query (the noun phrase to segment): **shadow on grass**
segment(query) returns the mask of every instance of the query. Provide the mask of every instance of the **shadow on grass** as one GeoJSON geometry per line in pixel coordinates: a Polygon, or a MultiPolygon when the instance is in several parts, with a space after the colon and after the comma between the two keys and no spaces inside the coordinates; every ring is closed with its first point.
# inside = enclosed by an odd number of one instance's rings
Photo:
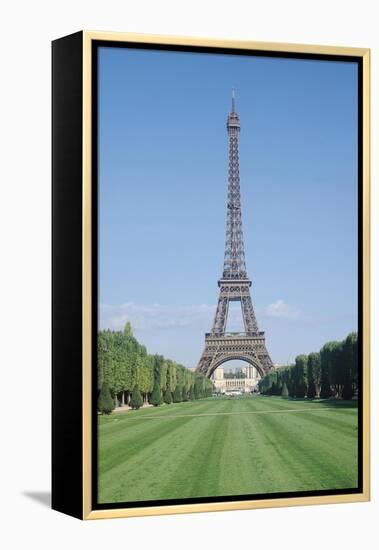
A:
{"type": "Polygon", "coordinates": [[[290,402],[311,403],[323,405],[328,407],[343,408],[358,408],[358,400],[329,399],[318,399],[296,398],[292,398],[282,397],[280,398],[290,402]]]}

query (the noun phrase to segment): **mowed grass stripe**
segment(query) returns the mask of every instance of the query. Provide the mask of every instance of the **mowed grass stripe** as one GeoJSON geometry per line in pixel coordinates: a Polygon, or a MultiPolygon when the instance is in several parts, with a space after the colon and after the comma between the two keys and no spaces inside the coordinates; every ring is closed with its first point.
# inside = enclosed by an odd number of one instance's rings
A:
{"type": "Polygon", "coordinates": [[[250,411],[217,412],[211,413],[205,413],[189,414],[191,413],[183,414],[177,414],[155,415],[146,415],[142,417],[129,416],[127,420],[139,421],[146,420],[160,420],[165,419],[169,420],[175,418],[180,418],[214,416],[228,416],[239,415],[262,414],[275,414],[298,413],[309,413],[322,412],[330,410],[337,410],[333,408],[327,408],[325,407],[321,409],[290,409],[280,410],[250,411]]]}
{"type": "Polygon", "coordinates": [[[99,492],[99,498],[100,502],[124,500],[127,493],[127,500],[135,500],[171,498],[178,498],[182,496],[186,488],[180,486],[175,472],[183,467],[191,479],[196,479],[191,475],[193,468],[188,469],[188,465],[195,464],[197,469],[199,460],[203,456],[202,443],[209,441],[209,434],[216,430],[217,419],[213,418],[202,419],[201,423],[190,417],[186,419],[174,419],[169,424],[165,422],[158,426],[154,424],[153,432],[148,434],[148,440],[132,446],[127,445],[132,438],[127,438],[122,446],[114,440],[114,448],[110,450],[110,454],[117,454],[117,460],[112,462],[112,466],[103,462],[99,469],[107,473],[100,475],[99,492]],[[165,492],[165,486],[170,486],[169,496],[164,497],[165,492]]]}
{"type": "Polygon", "coordinates": [[[187,498],[219,494],[219,455],[226,441],[226,427],[228,422],[228,418],[223,418],[221,423],[214,417],[210,418],[202,418],[196,422],[195,432],[196,436],[189,450],[185,439],[181,439],[178,445],[178,450],[181,458],[174,463],[174,467],[172,474],[162,488],[161,494],[172,495],[170,498],[187,498]]]}
{"type": "Polygon", "coordinates": [[[257,417],[258,421],[256,427],[262,437],[262,448],[267,468],[262,471],[262,478],[267,477],[266,483],[275,486],[278,491],[291,491],[348,488],[356,485],[356,449],[354,445],[356,437],[352,426],[348,435],[341,432],[341,422],[335,423],[335,414],[332,414],[326,424],[324,415],[319,416],[320,422],[314,422],[315,415],[297,416],[291,416],[288,423],[288,417],[268,416],[257,417]],[[347,445],[341,445],[345,441],[347,445]]]}
{"type": "MultiPolygon", "coordinates": [[[[149,438],[149,430],[156,431],[156,427],[142,427],[145,418],[149,418],[155,413],[162,412],[157,408],[148,408],[137,411],[131,411],[113,414],[109,416],[105,416],[99,417],[98,430],[99,428],[99,443],[101,440],[100,451],[106,451],[107,447],[115,445],[113,439],[115,436],[122,447],[125,433],[124,434],[125,423],[128,423],[127,433],[128,439],[133,440],[135,435],[141,437],[142,444],[146,444],[146,442],[149,438]],[[133,428],[129,425],[131,419],[133,422],[133,428]]],[[[159,415],[169,420],[173,419],[169,412],[176,408],[180,408],[180,405],[186,406],[188,404],[184,403],[167,406],[162,408],[165,413],[164,415],[159,415]]],[[[199,406],[196,401],[193,408],[200,413],[209,409],[209,405],[200,404],[199,406]]]]}
{"type": "MultiPolygon", "coordinates": [[[[110,469],[126,456],[133,454],[153,443],[157,439],[170,432],[176,426],[175,419],[166,414],[168,422],[157,430],[157,426],[151,426],[144,422],[144,418],[147,410],[158,412],[158,408],[120,413],[108,416],[99,417],[99,438],[98,436],[99,468],[101,471],[110,469]],[[133,419],[133,425],[128,421],[133,419]]],[[[197,411],[201,411],[209,409],[209,404],[194,402],[197,411]]],[[[188,405],[186,403],[167,406],[162,408],[168,409],[188,405]]],[[[228,405],[228,401],[224,400],[221,406],[227,409],[228,405]]]]}
{"type": "Polygon", "coordinates": [[[357,410],[355,404],[325,403],[254,397],[236,400],[218,399],[172,405],[165,407],[115,415],[100,418],[99,441],[99,490],[100,502],[113,502],[194,497],[199,496],[218,496],[325,489],[352,488],[357,484],[357,410]],[[297,414],[274,414],[278,412],[289,412],[298,407],[297,414]],[[147,415],[156,420],[147,422],[147,415]]]}

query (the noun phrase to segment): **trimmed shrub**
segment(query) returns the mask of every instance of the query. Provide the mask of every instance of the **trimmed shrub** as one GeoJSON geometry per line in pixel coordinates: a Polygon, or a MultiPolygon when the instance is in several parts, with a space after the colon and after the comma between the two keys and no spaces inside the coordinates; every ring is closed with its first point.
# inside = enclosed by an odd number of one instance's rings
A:
{"type": "Polygon", "coordinates": [[[306,394],[307,390],[307,382],[306,378],[308,357],[304,354],[300,354],[295,359],[295,366],[293,369],[294,380],[295,390],[295,397],[300,398],[304,398],[306,394]]]}
{"type": "Polygon", "coordinates": [[[163,403],[162,394],[160,386],[158,382],[156,382],[154,386],[152,394],[150,399],[150,403],[155,406],[158,406],[162,404],[163,403]]]}
{"type": "Polygon", "coordinates": [[[166,404],[171,404],[172,402],[172,397],[171,392],[167,387],[164,393],[163,399],[166,404]]]}
{"type": "Polygon", "coordinates": [[[182,402],[182,392],[181,388],[177,385],[174,391],[173,396],[173,402],[176,403],[182,402]]]}
{"type": "Polygon", "coordinates": [[[129,403],[131,408],[137,410],[143,405],[143,401],[139,388],[135,386],[132,393],[131,398],[129,403]]]}
{"type": "Polygon", "coordinates": [[[105,381],[102,385],[98,398],[98,410],[103,414],[110,414],[114,408],[114,401],[111,395],[111,393],[108,385],[105,381]]]}

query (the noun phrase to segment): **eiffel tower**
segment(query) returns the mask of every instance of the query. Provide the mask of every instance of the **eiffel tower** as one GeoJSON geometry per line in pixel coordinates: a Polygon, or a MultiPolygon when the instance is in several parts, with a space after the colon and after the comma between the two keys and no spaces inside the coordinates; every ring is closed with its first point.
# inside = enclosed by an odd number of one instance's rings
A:
{"type": "Polygon", "coordinates": [[[211,332],[205,334],[205,347],[197,367],[196,371],[210,377],[217,367],[226,361],[235,360],[243,360],[255,367],[262,377],[274,367],[265,345],[265,333],[259,330],[250,293],[251,281],[247,275],[244,248],[241,211],[239,166],[239,143],[240,123],[239,116],[235,109],[235,95],[233,89],[232,96],[232,108],[227,119],[227,126],[229,145],[229,167],[226,236],[223,273],[217,284],[220,289],[217,307],[211,332]],[[229,306],[230,301],[240,301],[245,332],[231,333],[225,332],[229,306]]]}

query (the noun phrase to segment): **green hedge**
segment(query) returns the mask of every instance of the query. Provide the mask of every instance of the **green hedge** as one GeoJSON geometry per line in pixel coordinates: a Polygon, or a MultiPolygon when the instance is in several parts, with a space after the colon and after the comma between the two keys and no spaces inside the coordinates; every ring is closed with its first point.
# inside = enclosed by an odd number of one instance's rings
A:
{"type": "MultiPolygon", "coordinates": [[[[104,412],[101,404],[105,397],[99,398],[104,384],[107,389],[102,392],[111,398],[113,408],[116,402],[131,402],[133,390],[139,391],[142,402],[146,397],[154,406],[159,406],[164,401],[169,402],[169,396],[176,402],[207,397],[212,394],[212,381],[202,375],[196,374],[178,363],[159,355],[150,355],[144,346],[139,343],[133,335],[130,323],[126,323],[124,330],[120,331],[103,330],[98,332],[97,349],[99,412],[104,412]]],[[[106,409],[110,407],[108,399],[106,409]]]]}
{"type": "Polygon", "coordinates": [[[259,382],[259,391],[266,395],[279,395],[302,398],[306,397],[310,398],[319,397],[323,398],[336,397],[344,399],[351,399],[358,389],[358,342],[357,333],[350,333],[345,340],[339,342],[335,341],[326,343],[319,352],[314,352],[307,355],[300,355],[296,357],[294,365],[279,368],[263,377],[259,382]]]}

